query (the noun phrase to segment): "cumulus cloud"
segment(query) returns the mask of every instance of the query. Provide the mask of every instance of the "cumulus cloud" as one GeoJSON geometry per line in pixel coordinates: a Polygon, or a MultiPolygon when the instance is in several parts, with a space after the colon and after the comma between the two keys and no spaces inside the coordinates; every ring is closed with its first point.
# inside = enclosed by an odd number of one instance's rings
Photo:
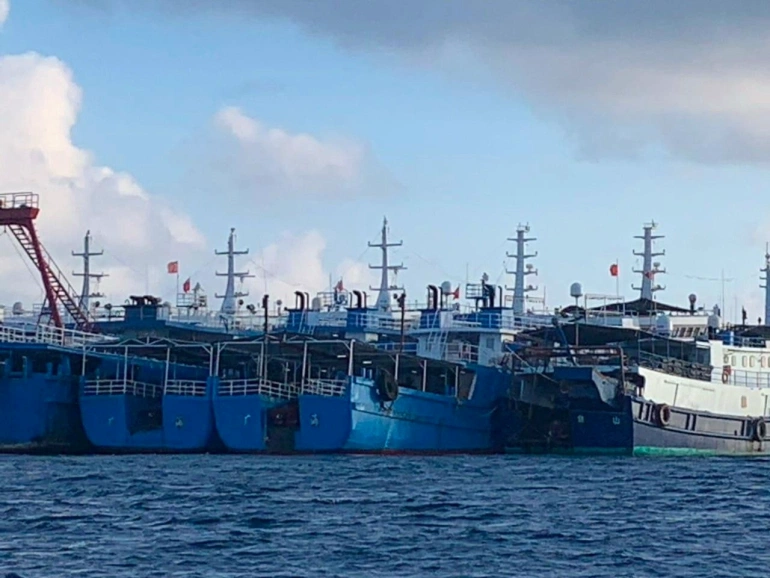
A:
{"type": "Polygon", "coordinates": [[[375,282],[376,278],[367,264],[348,257],[343,259],[336,265],[326,263],[327,259],[325,252],[327,244],[323,234],[316,230],[303,232],[284,232],[275,241],[256,253],[249,263],[250,268],[255,277],[248,280],[247,286],[254,302],[259,302],[257,297],[267,292],[273,302],[281,299],[286,306],[294,306],[294,292],[299,290],[314,295],[319,292],[328,290],[329,286],[342,279],[345,287],[349,289],[355,288],[368,290],[369,285],[375,282]]]}
{"type": "Polygon", "coordinates": [[[249,116],[236,107],[225,107],[216,114],[214,124],[220,138],[216,146],[210,147],[207,152],[217,158],[213,165],[219,169],[220,175],[228,178],[241,189],[249,193],[268,196],[291,195],[307,195],[348,196],[364,192],[369,160],[366,148],[361,144],[351,140],[337,139],[322,140],[309,134],[288,132],[280,128],[269,127],[259,120],[249,116]]]}
{"type": "MultiPolygon", "coordinates": [[[[77,119],[82,95],[69,68],[56,58],[30,53],[0,58],[0,149],[0,191],[34,191],[40,195],[39,232],[46,247],[65,271],[78,264],[69,256],[71,250],[79,248],[86,230],[90,229],[111,254],[118,256],[121,262],[104,281],[104,290],[122,297],[127,291],[142,290],[147,282],[145,272],[148,266],[151,279],[157,280],[168,259],[197,255],[205,246],[205,238],[185,214],[180,213],[161,199],[146,192],[131,175],[98,164],[89,152],[76,146],[72,140],[71,131],[77,119]]],[[[37,300],[42,297],[31,283],[5,284],[0,292],[4,302],[14,299],[37,300]]],[[[0,270],[5,278],[17,278],[27,265],[14,253],[5,251],[0,260],[0,270]]],[[[150,287],[157,291],[157,282],[150,287]]]]}
{"type": "Polygon", "coordinates": [[[10,0],[0,0],[0,28],[4,24],[8,17],[10,10],[10,0]]]}
{"type": "Polygon", "coordinates": [[[422,64],[453,71],[468,52],[475,58],[476,70],[484,68],[494,82],[529,102],[535,113],[562,123],[585,156],[634,155],[662,147],[672,156],[699,162],[767,163],[770,158],[770,48],[770,4],[761,0],[726,2],[719,0],[635,0],[627,2],[599,3],[589,0],[542,2],[536,0],[471,2],[467,0],[429,0],[395,9],[389,0],[309,2],[304,0],[232,0],[221,6],[201,0],[103,0],[101,4],[151,8],[178,16],[202,11],[213,17],[288,19],[312,34],[323,35],[352,50],[385,50],[422,64]]]}

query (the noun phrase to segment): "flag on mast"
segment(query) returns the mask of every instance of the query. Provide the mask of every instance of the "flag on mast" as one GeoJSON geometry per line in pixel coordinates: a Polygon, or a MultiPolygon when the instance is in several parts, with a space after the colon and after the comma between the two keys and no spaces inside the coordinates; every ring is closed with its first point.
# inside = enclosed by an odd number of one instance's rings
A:
{"type": "Polygon", "coordinates": [[[191,280],[192,279],[188,278],[184,281],[183,286],[183,291],[184,293],[188,293],[190,291],[191,285],[191,280]]]}
{"type": "Polygon", "coordinates": [[[619,272],[619,267],[617,263],[613,263],[610,267],[609,269],[610,273],[611,276],[616,277],[618,276],[619,272]]]}
{"type": "Polygon", "coordinates": [[[178,261],[172,261],[167,264],[167,273],[170,274],[178,274],[179,270],[179,265],[178,261]]]}

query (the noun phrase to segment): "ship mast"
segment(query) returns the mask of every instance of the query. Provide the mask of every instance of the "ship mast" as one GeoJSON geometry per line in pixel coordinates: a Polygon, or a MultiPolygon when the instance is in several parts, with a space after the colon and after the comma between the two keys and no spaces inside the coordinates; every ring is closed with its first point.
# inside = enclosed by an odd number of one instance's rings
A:
{"type": "Polygon", "coordinates": [[[653,232],[658,226],[654,221],[643,226],[644,234],[641,236],[635,236],[634,238],[643,240],[645,249],[641,252],[633,251],[634,255],[643,257],[643,265],[641,270],[635,268],[633,271],[642,275],[642,282],[641,287],[631,286],[635,290],[640,290],[640,299],[653,300],[653,296],[655,292],[666,289],[660,285],[654,284],[655,275],[666,273],[665,269],[660,269],[660,264],[652,261],[654,257],[665,255],[665,250],[658,252],[653,251],[653,240],[664,238],[662,235],[654,235],[653,232]]]}
{"type": "Polygon", "coordinates": [[[531,285],[525,286],[526,277],[530,275],[537,275],[537,270],[530,264],[525,265],[526,260],[537,256],[537,250],[532,254],[526,254],[526,243],[537,239],[533,237],[525,237],[530,231],[529,225],[519,225],[517,229],[515,238],[508,238],[508,241],[514,241],[516,244],[516,253],[512,254],[507,252],[506,255],[509,258],[515,258],[515,269],[512,271],[506,269],[506,273],[514,275],[513,302],[513,310],[515,315],[523,315],[525,311],[526,293],[536,290],[538,288],[531,285]]]}
{"type": "Polygon", "coordinates": [[[406,269],[403,264],[395,265],[389,265],[388,248],[402,246],[404,242],[388,243],[388,223],[387,218],[384,218],[381,233],[381,243],[369,243],[368,247],[380,248],[382,252],[382,259],[380,265],[369,265],[370,269],[381,270],[381,279],[379,288],[370,287],[370,291],[378,290],[379,292],[376,304],[377,310],[384,312],[391,311],[391,291],[403,291],[403,288],[396,285],[391,285],[389,281],[389,272],[392,271],[395,275],[398,271],[406,269]]]}
{"type": "Polygon", "coordinates": [[[770,281],[770,257],[770,247],[766,244],[765,263],[765,267],[759,271],[765,273],[765,277],[760,279],[765,283],[759,286],[765,290],[765,303],[764,324],[765,326],[770,325],[770,281]]]}
{"type": "Polygon", "coordinates": [[[72,272],[75,277],[83,277],[83,284],[79,302],[79,306],[86,311],[89,310],[89,303],[91,298],[100,298],[105,295],[97,291],[92,292],[90,282],[92,278],[98,283],[104,277],[109,276],[104,273],[92,273],[90,267],[90,258],[94,256],[100,256],[104,254],[103,250],[93,253],[90,249],[91,234],[89,229],[84,238],[84,248],[82,253],[72,252],[72,256],[83,258],[83,272],[72,272]]]}
{"type": "Polygon", "coordinates": [[[228,247],[226,251],[215,251],[215,255],[226,255],[228,259],[228,267],[226,273],[215,272],[217,276],[225,276],[227,279],[226,289],[224,295],[215,294],[215,297],[223,300],[220,313],[228,315],[234,315],[237,310],[237,299],[248,295],[248,291],[236,291],[235,286],[235,280],[237,279],[242,282],[245,278],[255,277],[249,271],[239,272],[235,272],[235,256],[248,254],[249,250],[235,251],[235,229],[231,227],[228,242],[228,247]]]}

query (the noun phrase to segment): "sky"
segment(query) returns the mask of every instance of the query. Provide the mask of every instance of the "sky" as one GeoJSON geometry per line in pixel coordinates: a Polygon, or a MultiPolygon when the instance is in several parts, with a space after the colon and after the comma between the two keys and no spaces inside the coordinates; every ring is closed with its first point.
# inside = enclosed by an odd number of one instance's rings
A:
{"type": "MultiPolygon", "coordinates": [[[[103,253],[92,266],[109,274],[100,284],[107,300],[119,304],[130,294],[150,292],[173,300],[177,278],[166,273],[166,262],[179,260],[180,278],[200,282],[210,295],[223,290],[224,280],[213,275],[227,265],[213,250],[225,248],[230,227],[236,228],[238,247],[251,250],[238,264],[256,276],[246,281],[255,303],[265,291],[290,303],[294,290],[319,291],[341,277],[349,289],[376,283],[377,249],[369,249],[387,215],[393,240],[404,240],[392,257],[408,267],[398,275],[411,301],[424,301],[427,283],[477,281],[485,271],[492,281],[513,285],[504,268],[518,224],[531,225],[538,291],[551,307],[570,303],[569,285],[577,280],[588,293],[613,295],[617,288],[608,266],[618,260],[620,294],[633,299],[642,225],[654,219],[659,225],[663,290],[657,299],[685,306],[690,292],[707,308],[723,299],[728,317],[745,306],[752,321],[764,311],[759,277],[770,232],[767,185],[770,145],[770,5],[760,1],[652,0],[605,4],[590,1],[424,0],[409,7],[384,0],[231,0],[215,4],[201,0],[0,0],[0,190],[33,190],[41,195],[40,233],[46,247],[67,274],[80,266],[70,251],[80,249],[86,229],[103,253]]],[[[0,274],[11,280],[0,288],[1,303],[41,301],[41,284],[8,233],[0,241],[0,274]]]]}

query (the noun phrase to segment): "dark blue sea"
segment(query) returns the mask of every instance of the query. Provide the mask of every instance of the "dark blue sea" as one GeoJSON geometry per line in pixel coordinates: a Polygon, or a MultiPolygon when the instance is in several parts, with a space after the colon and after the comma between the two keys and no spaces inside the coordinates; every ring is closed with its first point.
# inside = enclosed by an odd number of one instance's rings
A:
{"type": "Polygon", "coordinates": [[[763,459],[699,458],[580,458],[520,456],[419,458],[415,457],[362,457],[162,456],[51,458],[1,456],[0,465],[0,576],[12,571],[25,578],[72,576],[229,578],[263,576],[329,577],[472,577],[765,576],[770,566],[767,515],[770,505],[770,462],[763,459]]]}

